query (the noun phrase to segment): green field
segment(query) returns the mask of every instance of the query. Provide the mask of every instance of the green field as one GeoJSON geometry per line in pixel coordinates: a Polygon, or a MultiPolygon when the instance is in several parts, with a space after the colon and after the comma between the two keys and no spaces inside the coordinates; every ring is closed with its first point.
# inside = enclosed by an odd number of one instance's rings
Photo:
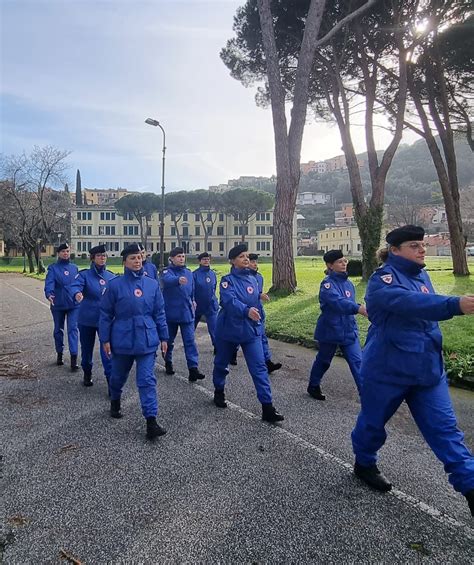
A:
{"type": "MultiPolygon", "coordinates": [[[[267,334],[277,339],[299,343],[308,347],[314,347],[313,336],[314,328],[319,312],[319,304],[317,298],[320,282],[323,277],[324,264],[321,258],[299,257],[296,261],[298,290],[295,294],[284,298],[274,297],[265,307],[267,314],[267,334]]],[[[458,316],[450,320],[441,322],[444,338],[444,347],[447,365],[451,375],[462,378],[474,375],[474,316],[458,316]]],[[[472,275],[468,277],[454,277],[451,272],[452,264],[450,258],[435,258],[427,258],[427,265],[434,287],[439,294],[455,295],[474,294],[474,257],[469,262],[472,275]]],[[[24,262],[20,259],[15,259],[8,265],[0,260],[0,272],[22,272],[24,262]]],[[[260,270],[266,281],[265,289],[270,288],[272,265],[270,260],[263,260],[260,264],[260,270]]],[[[357,300],[362,302],[367,284],[356,277],[352,279],[356,288],[357,300]]],[[[228,262],[215,261],[212,265],[220,277],[229,271],[228,262]]],[[[111,258],[108,264],[109,269],[115,272],[122,272],[121,258],[111,258]]],[[[358,315],[361,339],[364,343],[368,325],[368,320],[358,315]]],[[[76,264],[83,268],[89,265],[88,260],[76,260],[76,264]]],[[[188,266],[193,269],[194,261],[189,261],[188,266]]],[[[55,260],[51,258],[46,264],[55,260]]]]}

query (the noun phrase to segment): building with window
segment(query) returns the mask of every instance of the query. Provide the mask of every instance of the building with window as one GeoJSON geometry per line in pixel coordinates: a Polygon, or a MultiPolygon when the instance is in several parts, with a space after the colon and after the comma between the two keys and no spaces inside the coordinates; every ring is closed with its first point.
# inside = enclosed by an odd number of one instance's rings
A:
{"type": "MultiPolygon", "coordinates": [[[[340,249],[346,256],[357,257],[362,256],[362,246],[359,231],[357,226],[354,225],[350,226],[339,226],[329,227],[324,230],[317,232],[317,244],[318,250],[325,252],[332,249],[340,249]]],[[[389,230],[388,228],[382,228],[380,247],[385,246],[385,237],[389,230]]]]}
{"type": "Polygon", "coordinates": [[[310,192],[303,192],[297,194],[296,200],[296,204],[300,206],[309,205],[319,205],[317,204],[324,205],[331,204],[332,199],[330,194],[310,192]]]}
{"type": "MultiPolygon", "coordinates": [[[[263,256],[271,256],[273,249],[273,211],[256,213],[245,226],[238,215],[229,215],[209,211],[203,215],[204,224],[199,213],[184,213],[179,216],[169,215],[165,216],[165,251],[168,252],[180,242],[188,254],[195,255],[207,251],[215,257],[226,257],[230,248],[240,243],[243,234],[251,252],[256,252],[263,256]]],[[[141,241],[140,225],[131,215],[120,216],[112,206],[89,206],[75,207],[73,214],[71,245],[74,252],[80,255],[89,251],[91,247],[101,244],[105,245],[110,256],[119,256],[121,250],[129,243],[141,241]]],[[[160,239],[159,232],[160,214],[155,213],[147,217],[147,246],[150,253],[158,252],[160,239]]],[[[297,230],[296,214],[293,230],[293,247],[296,256],[297,230]]]]}

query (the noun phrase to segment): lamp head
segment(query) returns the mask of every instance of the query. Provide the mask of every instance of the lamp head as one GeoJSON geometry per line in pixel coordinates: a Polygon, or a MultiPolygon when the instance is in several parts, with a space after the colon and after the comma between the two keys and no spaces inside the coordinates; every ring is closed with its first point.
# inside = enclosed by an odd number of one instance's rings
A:
{"type": "Polygon", "coordinates": [[[159,121],[155,120],[151,118],[147,118],[145,121],[146,124],[154,126],[159,126],[159,121]]]}

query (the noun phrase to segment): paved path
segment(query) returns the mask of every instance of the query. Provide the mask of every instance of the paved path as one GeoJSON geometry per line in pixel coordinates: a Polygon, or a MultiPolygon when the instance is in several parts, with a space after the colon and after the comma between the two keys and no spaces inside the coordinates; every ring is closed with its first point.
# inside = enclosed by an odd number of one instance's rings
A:
{"type": "MultiPolygon", "coordinates": [[[[352,458],[350,436],[358,410],[356,390],[343,360],[336,359],[323,385],[328,397],[326,403],[315,402],[305,392],[307,375],[314,352],[294,345],[271,342],[275,358],[285,365],[272,379],[276,406],[287,418],[280,428],[260,422],[260,407],[242,357],[232,370],[226,394],[232,403],[226,411],[213,407],[211,379],[212,356],[209,339],[203,327],[197,332],[202,367],[208,376],[201,384],[188,383],[180,344],[176,349],[177,376],[165,376],[159,363],[160,421],[170,430],[153,445],[144,439],[144,426],[132,377],[124,395],[124,419],[110,420],[105,383],[98,373],[91,389],[81,387],[82,375],[54,365],[51,315],[42,296],[42,282],[15,275],[0,276],[1,329],[0,380],[2,395],[0,414],[3,454],[2,490],[5,494],[1,520],[3,527],[1,553],[5,564],[61,563],[61,551],[86,564],[123,563],[470,563],[474,562],[474,526],[464,498],[452,490],[441,467],[416,430],[407,411],[402,409],[389,425],[389,440],[382,452],[381,467],[397,488],[388,495],[371,492],[351,475],[352,458]]],[[[474,448],[474,393],[451,390],[460,423],[470,447],[474,448]]]]}

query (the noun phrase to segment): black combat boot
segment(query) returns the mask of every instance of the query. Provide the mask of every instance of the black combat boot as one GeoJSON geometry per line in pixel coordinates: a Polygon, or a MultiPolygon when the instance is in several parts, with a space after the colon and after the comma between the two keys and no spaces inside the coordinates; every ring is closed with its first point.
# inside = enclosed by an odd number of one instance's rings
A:
{"type": "Polygon", "coordinates": [[[83,372],[84,372],[83,379],[83,384],[86,388],[87,387],[93,386],[92,375],[92,370],[90,369],[84,369],[83,372]]]}
{"type": "Polygon", "coordinates": [[[111,400],[110,405],[110,416],[117,419],[122,418],[121,407],[121,401],[122,400],[119,399],[115,400],[111,400]]]}
{"type": "Polygon", "coordinates": [[[322,395],[321,387],[319,385],[312,387],[313,386],[308,386],[307,391],[310,396],[315,399],[323,401],[327,398],[326,397],[323,393],[322,395]]]}
{"type": "Polygon", "coordinates": [[[277,370],[279,370],[282,366],[282,364],[280,363],[273,363],[271,359],[265,362],[267,367],[268,373],[271,373],[277,370]]]}
{"type": "Polygon", "coordinates": [[[473,489],[469,491],[463,496],[465,496],[468,502],[469,508],[472,516],[474,517],[474,489],[473,489]]]}
{"type": "Polygon", "coordinates": [[[214,403],[217,407],[222,408],[226,408],[227,404],[225,400],[225,395],[224,390],[221,390],[215,389],[214,394],[214,403]]]}
{"type": "Polygon", "coordinates": [[[61,366],[64,365],[63,358],[63,354],[61,353],[57,353],[57,359],[56,364],[57,366],[61,366]]]}
{"type": "Polygon", "coordinates": [[[172,362],[165,362],[165,373],[169,375],[174,375],[175,373],[172,362]]]}
{"type": "Polygon", "coordinates": [[[79,368],[78,364],[77,363],[77,355],[71,355],[71,364],[70,362],[71,371],[74,372],[78,370],[79,368]]]}
{"type": "Polygon", "coordinates": [[[147,417],[146,420],[146,435],[147,439],[153,440],[157,437],[165,435],[167,432],[167,430],[159,425],[156,420],[156,417],[147,417]]]}
{"type": "Polygon", "coordinates": [[[194,382],[198,380],[201,380],[205,378],[205,375],[201,373],[200,372],[198,368],[199,367],[193,367],[189,369],[189,380],[190,382],[194,382]]]}
{"type": "Polygon", "coordinates": [[[284,416],[278,413],[272,403],[262,403],[262,420],[267,422],[274,423],[279,422],[284,420],[284,416]]]}
{"type": "Polygon", "coordinates": [[[230,361],[230,365],[236,366],[237,364],[237,352],[235,352],[232,357],[230,361]]]}
{"type": "Polygon", "coordinates": [[[392,488],[392,484],[383,476],[379,470],[376,465],[368,466],[362,466],[356,462],[354,466],[354,474],[369,486],[379,491],[384,492],[389,492],[392,488]]]}

